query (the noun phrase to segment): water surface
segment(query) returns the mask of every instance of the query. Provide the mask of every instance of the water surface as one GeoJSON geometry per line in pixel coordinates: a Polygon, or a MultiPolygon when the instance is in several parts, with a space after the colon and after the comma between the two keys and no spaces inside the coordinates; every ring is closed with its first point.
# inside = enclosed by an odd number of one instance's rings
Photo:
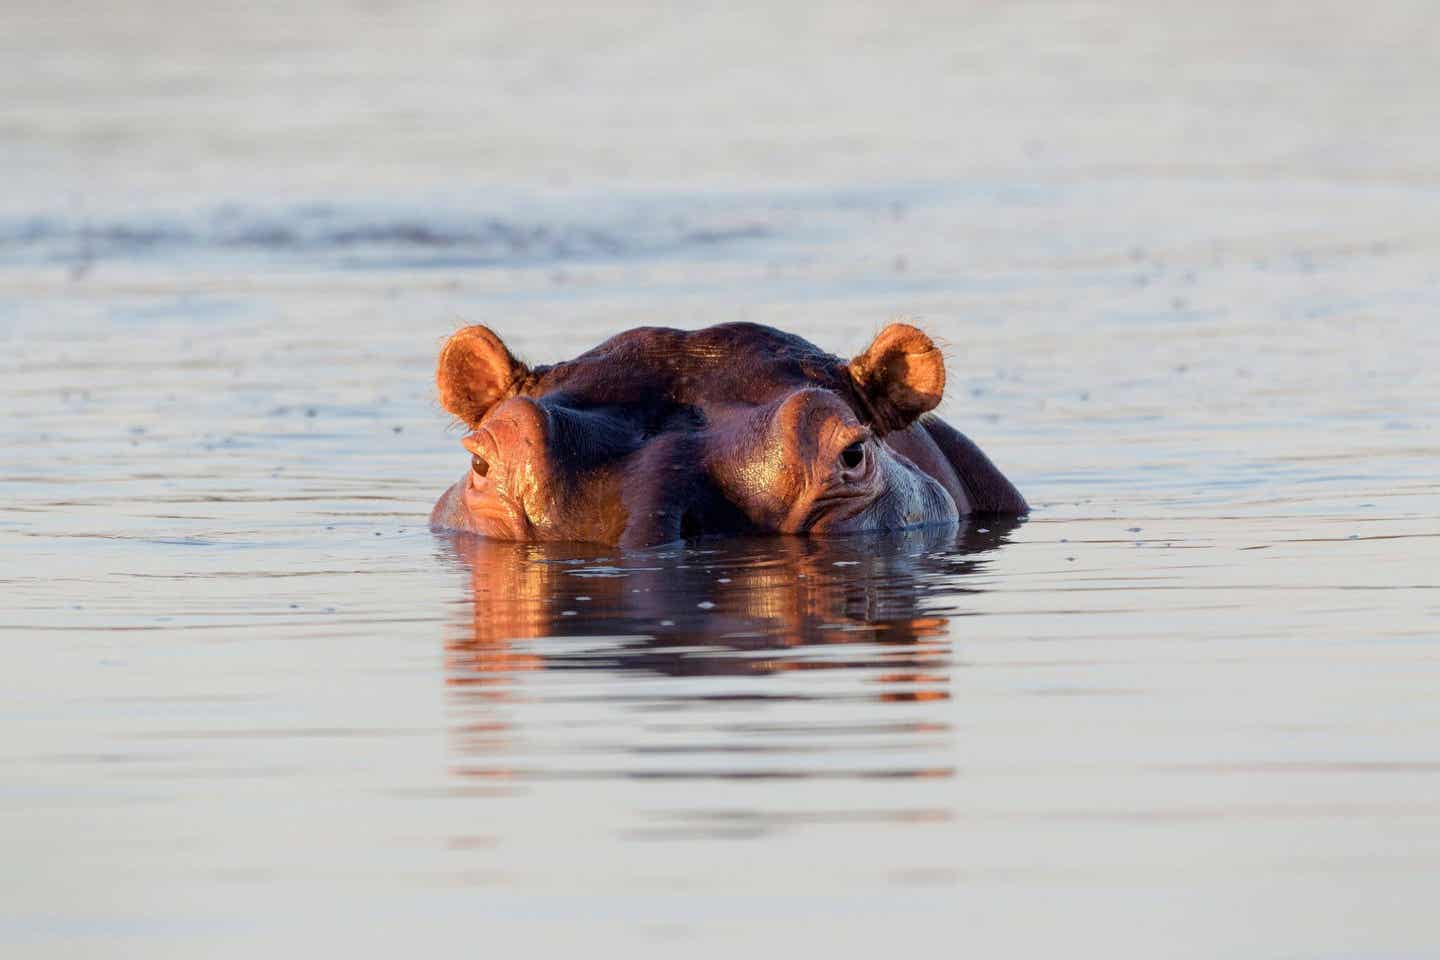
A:
{"type": "Polygon", "coordinates": [[[1440,195],[1431,105],[1433,16],[1394,2],[1358,15],[1235,6],[1179,31],[1137,9],[975,8],[962,30],[948,5],[900,19],[850,6],[813,25],[797,9],[702,11],[628,30],[624,18],[374,7],[180,17],[157,3],[139,19],[22,3],[6,35],[0,210],[0,710],[0,951],[7,956],[233,956],[434,951],[872,954],[902,948],[1044,957],[1085,944],[1121,957],[1420,957],[1440,950],[1431,892],[1440,869],[1440,443],[1440,195]],[[951,389],[942,412],[993,455],[1037,508],[1030,518],[851,540],[741,539],[642,552],[487,543],[428,531],[427,509],[468,462],[431,393],[435,350],[459,322],[488,322],[531,362],[555,362],[635,324],[772,323],[849,356],[895,316],[910,316],[945,342],[951,389]]]}

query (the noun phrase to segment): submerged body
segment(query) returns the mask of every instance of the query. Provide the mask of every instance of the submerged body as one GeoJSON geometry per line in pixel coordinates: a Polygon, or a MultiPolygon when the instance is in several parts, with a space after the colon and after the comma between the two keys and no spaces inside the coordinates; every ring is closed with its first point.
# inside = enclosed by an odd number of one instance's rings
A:
{"type": "Polygon", "coordinates": [[[840,534],[952,522],[970,513],[1023,514],[1029,509],[1018,491],[971,441],[929,412],[940,402],[945,382],[943,359],[931,340],[915,327],[892,323],[861,355],[845,362],[799,338],[765,326],[733,322],[693,332],[637,327],[568,362],[531,369],[514,358],[495,334],[483,326],[464,327],[448,340],[440,354],[436,380],[442,405],[471,429],[462,442],[471,455],[471,471],[443,495],[431,515],[432,525],[505,540],[587,541],[641,548],[696,535],[753,533],[840,534]]]}

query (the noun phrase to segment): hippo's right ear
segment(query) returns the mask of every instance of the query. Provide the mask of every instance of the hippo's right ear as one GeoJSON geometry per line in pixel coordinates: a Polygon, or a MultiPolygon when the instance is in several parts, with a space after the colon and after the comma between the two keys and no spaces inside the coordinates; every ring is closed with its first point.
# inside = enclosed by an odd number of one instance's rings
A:
{"type": "Polygon", "coordinates": [[[439,399],[444,409],[471,427],[478,426],[486,413],[497,403],[515,394],[530,373],[529,368],[513,357],[498,336],[482,324],[461,328],[447,340],[439,354],[436,376],[439,399]]]}
{"type": "Polygon", "coordinates": [[[904,428],[940,403],[945,385],[945,369],[941,352],[923,331],[905,323],[892,323],[880,332],[868,348],[849,362],[847,369],[851,379],[868,409],[873,428],[880,434],[904,428]]]}

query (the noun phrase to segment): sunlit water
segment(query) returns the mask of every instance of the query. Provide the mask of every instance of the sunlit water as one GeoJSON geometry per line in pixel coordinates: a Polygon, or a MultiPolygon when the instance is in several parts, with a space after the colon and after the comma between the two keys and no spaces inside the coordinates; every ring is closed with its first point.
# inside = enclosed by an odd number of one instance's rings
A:
{"type": "MultiPolygon", "coordinates": [[[[1245,105],[1166,73],[1157,83],[1196,116],[1252,126],[1224,148],[1181,137],[1206,163],[1180,177],[1170,141],[1143,124],[1115,143],[1040,116],[1082,172],[1024,150],[1026,114],[1007,115],[975,149],[1011,175],[943,165],[934,150],[972,139],[853,100],[871,133],[827,141],[838,120],[792,125],[796,93],[777,82],[757,116],[724,116],[667,141],[668,105],[726,103],[709,81],[653,94],[617,135],[581,115],[651,85],[625,65],[686,52],[605,34],[629,54],[597,67],[583,29],[537,20],[525,37],[560,37],[560,66],[520,49],[500,71],[515,88],[575,62],[608,82],[573,101],[533,100],[593,146],[564,190],[549,180],[554,146],[524,140],[526,100],[494,118],[509,135],[480,159],[422,104],[414,154],[398,167],[390,134],[405,114],[363,111],[416,43],[373,53],[371,74],[343,59],[306,61],[360,85],[315,86],[357,156],[377,159],[373,196],[357,166],[327,186],[313,131],[252,132],[262,167],[228,151],[218,116],[287,117],[283,75],[243,73],[290,33],[228,30],[151,61],[142,35],[69,19],[94,60],[64,61],[38,41],[48,6],[5,38],[21,91],[3,130],[20,148],[0,158],[14,188],[0,203],[0,712],[0,952],[7,956],[176,956],[602,953],[855,955],[904,949],[983,956],[1419,957],[1440,951],[1433,899],[1440,867],[1440,373],[1440,190],[1415,171],[1440,154],[1420,127],[1403,154],[1296,115],[1289,87],[1245,105]],[[847,355],[895,315],[911,316],[947,343],[950,419],[991,453],[1036,507],[1030,518],[851,540],[743,539],[637,553],[490,543],[431,533],[426,511],[468,463],[430,387],[437,345],[458,322],[489,322],[529,361],[554,362],[634,324],[771,323],[847,355]],[[214,68],[182,124],[163,111],[169,82],[214,68]],[[139,100],[107,99],[105,77],[140,61],[139,100]],[[674,161],[704,154],[727,176],[686,185],[674,161]],[[788,167],[810,147],[825,173],[812,185],[788,167]],[[774,152],[744,147],[752,123],[774,134],[774,152]],[[397,186],[398,171],[424,170],[423,186],[397,186]],[[906,130],[932,147],[911,163],[906,130]],[[90,181],[64,165],[97,160],[90,181]]],[[[1288,68],[1318,84],[1347,63],[1354,132],[1409,116],[1423,34],[1371,63],[1321,24],[1319,37],[1353,59],[1295,55],[1288,68]]],[[[862,30],[792,37],[797,56],[846,76],[855,45],[861,86],[944,43],[862,30]]],[[[1049,35],[1038,12],[965,49],[1054,98],[1069,67],[998,42],[1013,28],[1062,54],[1111,28],[1078,20],[1049,35]]],[[[1105,78],[1151,77],[1136,38],[1129,58],[1091,60],[1074,97],[1107,104],[1105,78]]],[[[733,54],[751,39],[711,32],[733,54]]]]}

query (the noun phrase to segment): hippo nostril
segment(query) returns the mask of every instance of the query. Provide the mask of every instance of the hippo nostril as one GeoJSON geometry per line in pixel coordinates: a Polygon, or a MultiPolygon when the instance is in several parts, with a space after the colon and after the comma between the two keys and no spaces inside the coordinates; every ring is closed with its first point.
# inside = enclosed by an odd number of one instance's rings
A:
{"type": "Polygon", "coordinates": [[[472,470],[478,476],[483,477],[487,475],[489,470],[489,465],[487,461],[477,454],[472,456],[472,470]]]}
{"type": "Polygon", "coordinates": [[[846,447],[840,454],[840,463],[844,469],[852,470],[860,466],[864,458],[863,442],[856,442],[846,447]]]}

